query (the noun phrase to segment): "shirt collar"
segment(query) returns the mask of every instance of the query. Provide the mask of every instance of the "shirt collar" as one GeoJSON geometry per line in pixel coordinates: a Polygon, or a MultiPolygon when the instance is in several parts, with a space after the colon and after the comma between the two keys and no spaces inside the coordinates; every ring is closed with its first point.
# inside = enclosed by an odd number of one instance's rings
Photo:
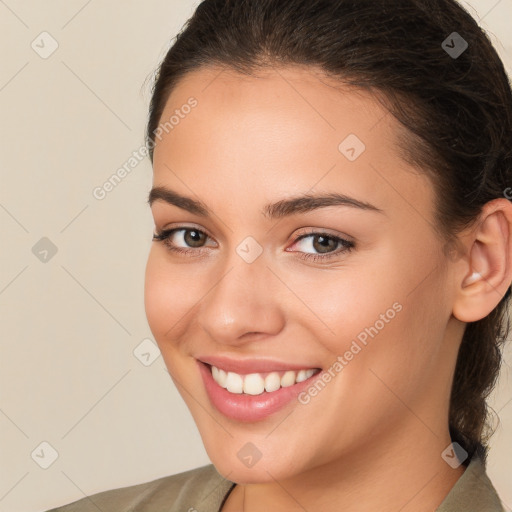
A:
{"type": "Polygon", "coordinates": [[[503,506],[497,493],[486,473],[485,466],[480,457],[474,455],[465,471],[461,476],[436,510],[436,512],[504,512],[503,506]]]}

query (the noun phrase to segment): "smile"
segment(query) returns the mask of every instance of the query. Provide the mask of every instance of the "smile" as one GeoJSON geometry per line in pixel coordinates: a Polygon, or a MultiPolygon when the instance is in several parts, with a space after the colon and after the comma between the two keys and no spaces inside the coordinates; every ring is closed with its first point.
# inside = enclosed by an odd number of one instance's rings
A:
{"type": "Polygon", "coordinates": [[[287,369],[285,363],[265,362],[260,361],[252,362],[246,362],[221,361],[219,357],[215,364],[199,360],[197,362],[207,395],[212,406],[219,412],[229,419],[242,422],[253,422],[262,420],[272,415],[290,404],[298,404],[298,395],[316,379],[323,371],[319,368],[301,368],[297,366],[293,369],[287,369]]]}

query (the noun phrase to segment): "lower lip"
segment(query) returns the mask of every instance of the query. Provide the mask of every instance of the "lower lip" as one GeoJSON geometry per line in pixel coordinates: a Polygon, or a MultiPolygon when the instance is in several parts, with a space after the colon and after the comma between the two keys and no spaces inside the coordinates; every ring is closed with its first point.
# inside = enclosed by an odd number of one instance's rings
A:
{"type": "Polygon", "coordinates": [[[207,393],[212,404],[225,416],[238,421],[247,422],[252,422],[261,420],[278,411],[295,399],[299,393],[311,384],[312,380],[316,379],[321,372],[315,374],[309,378],[301,382],[287,387],[283,387],[273,392],[264,392],[260,395],[256,395],[231,393],[221,386],[214,380],[209,366],[197,360],[207,393]]]}

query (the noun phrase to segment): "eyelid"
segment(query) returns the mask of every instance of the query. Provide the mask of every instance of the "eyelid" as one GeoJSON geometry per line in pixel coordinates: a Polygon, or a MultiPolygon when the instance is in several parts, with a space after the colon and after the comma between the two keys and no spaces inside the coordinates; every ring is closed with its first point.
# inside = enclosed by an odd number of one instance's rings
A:
{"type": "Polygon", "coordinates": [[[334,238],[338,238],[346,240],[348,242],[355,244],[356,240],[351,236],[327,228],[315,227],[308,227],[295,238],[294,243],[303,237],[313,234],[324,234],[334,238]]]}
{"type": "Polygon", "coordinates": [[[201,232],[208,236],[208,238],[215,240],[214,238],[209,232],[209,231],[199,224],[189,223],[185,224],[176,223],[172,224],[166,224],[162,229],[157,229],[155,225],[156,234],[166,234],[172,231],[187,230],[196,230],[201,232]]]}
{"type": "MultiPolygon", "coordinates": [[[[217,246],[217,244],[214,239],[210,236],[206,230],[190,225],[183,226],[171,226],[160,230],[156,230],[156,233],[153,233],[153,241],[161,241],[171,249],[172,244],[169,243],[169,239],[177,232],[195,231],[205,235],[208,239],[213,240],[217,246]]],[[[205,245],[205,246],[196,248],[192,247],[188,248],[176,247],[176,250],[179,251],[184,252],[189,250],[193,251],[198,252],[205,248],[210,246],[205,245]]]]}

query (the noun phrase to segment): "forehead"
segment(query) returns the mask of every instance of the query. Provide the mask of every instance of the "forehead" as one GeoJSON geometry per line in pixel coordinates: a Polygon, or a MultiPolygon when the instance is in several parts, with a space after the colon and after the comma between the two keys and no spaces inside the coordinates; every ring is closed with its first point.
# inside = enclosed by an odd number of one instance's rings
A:
{"type": "Polygon", "coordinates": [[[312,189],[328,191],[333,189],[369,200],[381,208],[387,203],[401,203],[402,210],[410,210],[412,202],[426,214],[432,207],[432,187],[427,178],[401,159],[395,143],[398,123],[372,93],[336,82],[314,68],[293,66],[269,69],[251,76],[220,68],[204,68],[190,73],[179,82],[167,102],[160,123],[180,114],[178,123],[162,133],[161,139],[157,140],[154,155],[154,185],[172,184],[187,193],[183,180],[200,196],[229,190],[246,191],[246,198],[259,192],[266,198],[304,193],[312,189]],[[192,109],[184,107],[193,97],[197,105],[192,109]]]}
{"type": "Polygon", "coordinates": [[[168,99],[162,118],[164,122],[192,96],[196,98],[204,114],[220,109],[224,109],[226,115],[233,112],[239,115],[244,113],[253,117],[263,113],[269,117],[274,111],[278,117],[285,112],[296,114],[296,119],[309,120],[314,128],[319,124],[336,131],[341,126],[351,124],[353,129],[361,128],[361,136],[366,129],[371,128],[389,113],[376,98],[376,92],[347,85],[328,77],[315,67],[297,66],[276,67],[257,71],[254,75],[241,74],[232,69],[221,68],[212,66],[198,69],[185,75],[179,82],[168,99]],[[356,113],[361,122],[360,124],[352,115],[356,113]],[[339,117],[340,111],[344,111],[347,115],[339,117]],[[364,121],[370,122],[368,127],[364,121]]]}
{"type": "Polygon", "coordinates": [[[394,148],[393,129],[396,122],[370,92],[335,83],[314,68],[291,66],[284,68],[265,69],[254,76],[243,75],[230,69],[202,68],[187,74],[177,85],[168,99],[160,120],[160,135],[155,148],[155,169],[159,167],[160,159],[172,157],[176,165],[183,155],[191,157],[215,147],[215,161],[225,157],[223,150],[228,150],[230,160],[234,161],[240,152],[263,164],[278,152],[281,156],[320,158],[319,148],[324,157],[339,158],[339,144],[351,134],[351,140],[360,140],[359,148],[378,150],[391,156],[394,148]],[[191,97],[195,102],[195,108],[190,108],[191,97]]]}

